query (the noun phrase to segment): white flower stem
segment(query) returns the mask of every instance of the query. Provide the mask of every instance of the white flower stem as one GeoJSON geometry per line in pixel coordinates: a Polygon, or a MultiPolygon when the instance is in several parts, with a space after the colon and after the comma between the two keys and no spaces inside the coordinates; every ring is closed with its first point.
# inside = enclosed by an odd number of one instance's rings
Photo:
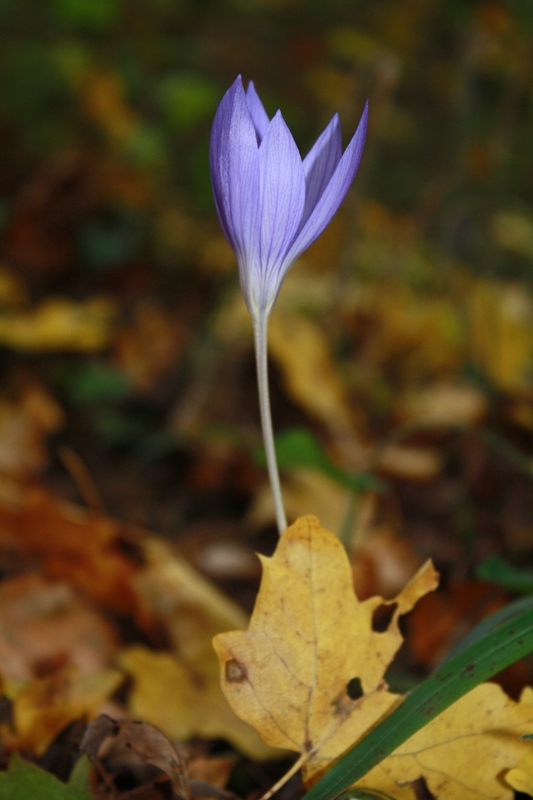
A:
{"type": "Polygon", "coordinates": [[[274,501],[277,525],[280,535],[284,532],[287,526],[287,522],[283,502],[274,441],[270,403],[268,380],[267,340],[268,315],[263,311],[254,315],[253,321],[258,387],[261,423],[269,477],[274,501]]]}

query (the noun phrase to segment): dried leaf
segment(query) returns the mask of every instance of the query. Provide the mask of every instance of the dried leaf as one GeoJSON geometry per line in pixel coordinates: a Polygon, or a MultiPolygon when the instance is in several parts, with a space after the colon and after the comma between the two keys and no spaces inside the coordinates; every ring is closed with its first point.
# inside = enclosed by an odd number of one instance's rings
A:
{"type": "Polygon", "coordinates": [[[145,563],[134,579],[135,591],[147,613],[163,624],[172,646],[173,653],[154,652],[144,647],[134,647],[122,653],[120,665],[135,679],[129,702],[129,710],[133,715],[151,722],[173,739],[185,740],[194,735],[229,739],[245,752],[257,758],[264,758],[272,754],[261,742],[254,731],[235,716],[229,707],[220,687],[218,662],[211,644],[213,635],[227,628],[246,625],[246,615],[186,562],[178,557],[168,543],[151,537],[142,544],[145,563]]]}
{"type": "Polygon", "coordinates": [[[486,682],[470,692],[423,728],[362,779],[356,786],[374,788],[393,795],[396,800],[414,800],[414,795],[409,783],[423,776],[432,794],[440,800],[478,800],[482,798],[493,800],[510,800],[514,794],[500,781],[504,771],[514,766],[519,758],[531,749],[531,744],[518,738],[533,729],[533,707],[510,699],[498,685],[486,682]]]}
{"type": "Polygon", "coordinates": [[[1,728],[3,743],[9,749],[20,749],[40,755],[60,731],[73,721],[82,717],[94,717],[123,680],[123,676],[115,670],[106,670],[92,675],[80,675],[73,667],[66,667],[47,677],[30,681],[21,688],[14,688],[11,692],[9,682],[6,683],[6,693],[13,701],[13,729],[3,724],[1,728]]]}
{"type": "Polygon", "coordinates": [[[93,608],[65,582],[47,582],[40,576],[33,573],[3,580],[0,585],[0,673],[10,679],[27,680],[44,671],[69,663],[75,665],[83,674],[98,672],[110,665],[117,649],[113,630],[109,622],[93,608]]]}
{"type": "Polygon", "coordinates": [[[150,782],[159,772],[170,778],[175,794],[185,799],[190,796],[185,758],[178,748],[174,746],[164,734],[152,725],[142,722],[127,720],[114,720],[106,715],[101,715],[88,725],[80,746],[81,751],[87,753],[97,770],[110,779],[127,769],[129,774],[133,774],[140,785],[150,782]]]}
{"type": "Polygon", "coordinates": [[[472,330],[472,349],[476,359],[496,385],[504,390],[518,392],[531,386],[530,375],[531,361],[533,354],[533,338],[531,326],[531,319],[533,311],[533,298],[526,289],[518,284],[504,283],[479,279],[472,287],[469,295],[470,303],[469,311],[472,330]]]}
{"type": "Polygon", "coordinates": [[[214,638],[214,645],[222,665],[222,685],[230,703],[238,715],[254,726],[267,744],[307,753],[306,775],[308,779],[328,765],[394,706],[400,698],[387,692],[383,674],[403,641],[398,625],[399,617],[411,609],[419,598],[436,587],[437,575],[428,562],[394,601],[384,602],[379,596],[360,603],[353,590],[351,568],[344,549],[336,536],[323,528],[315,517],[307,516],[300,519],[285,531],[272,558],[261,557],[264,572],[260,590],[248,631],[222,634],[214,638]],[[383,628],[375,615],[380,606],[391,618],[383,628]]]}
{"type": "Polygon", "coordinates": [[[121,536],[126,534],[126,527],[104,516],[90,513],[78,506],[57,500],[38,487],[25,488],[3,479],[0,483],[0,551],[8,564],[16,555],[17,565],[26,560],[35,568],[37,564],[47,577],[64,580],[81,590],[89,598],[121,612],[139,613],[139,600],[132,586],[132,575],[138,571],[139,565],[128,558],[121,544],[121,536]]]}
{"type": "Polygon", "coordinates": [[[42,470],[48,462],[47,438],[50,434],[55,433],[62,427],[64,420],[62,411],[51,395],[41,385],[27,385],[16,400],[5,398],[0,401],[0,472],[18,479],[29,478],[42,470]]]}
{"type": "Polygon", "coordinates": [[[128,706],[130,714],[154,724],[173,740],[185,741],[195,736],[203,738],[223,738],[233,743],[238,749],[254,758],[263,758],[274,755],[259,739],[255,731],[237,717],[230,708],[220,689],[218,665],[210,658],[205,664],[200,659],[194,666],[167,653],[151,651],[144,647],[137,646],[124,651],[120,658],[120,665],[134,680],[128,706]]]}
{"type": "MultiPolygon", "coordinates": [[[[505,781],[515,790],[533,796],[533,745],[529,740],[529,752],[518,762],[516,766],[505,775],[505,781]]],[[[520,698],[521,703],[533,706],[533,688],[527,686],[523,691],[520,698]]],[[[533,732],[533,724],[528,732],[530,737],[533,732]]]]}
{"type": "Polygon", "coordinates": [[[441,382],[427,386],[423,390],[419,387],[407,393],[404,398],[399,401],[399,412],[403,423],[409,423],[414,426],[430,426],[443,427],[474,424],[479,422],[486,412],[488,403],[486,395],[476,386],[465,384],[446,382],[441,382]]]}
{"type": "MultiPolygon", "coordinates": [[[[240,716],[253,724],[266,742],[301,752],[296,768],[302,765],[305,784],[314,783],[342,754],[397,705],[402,697],[389,693],[383,677],[402,640],[398,625],[399,616],[411,610],[419,598],[436,587],[436,575],[430,563],[423,567],[393,602],[385,603],[378,597],[359,603],[353,591],[347,558],[339,541],[312,517],[301,518],[283,534],[272,559],[262,558],[264,576],[248,631],[221,634],[213,640],[222,665],[222,683],[229,701],[240,716]]],[[[520,756],[528,754],[529,744],[517,738],[533,726],[533,705],[513,702],[496,684],[482,684],[424,727],[357,783],[357,788],[372,790],[400,800],[414,800],[413,783],[422,778],[438,800],[508,800],[512,794],[500,779],[505,770],[515,766],[520,756]]]]}
{"type": "Polygon", "coordinates": [[[353,414],[334,362],[333,357],[324,334],[316,323],[309,318],[302,315],[290,314],[274,315],[269,326],[269,349],[282,370],[289,394],[307,411],[314,417],[323,422],[335,433],[342,431],[348,436],[353,438],[353,414]]]}
{"type": "Polygon", "coordinates": [[[104,298],[92,298],[82,304],[62,298],[52,298],[45,301],[33,310],[0,316],[0,344],[18,349],[40,352],[54,350],[93,352],[99,352],[109,344],[111,337],[111,326],[115,308],[110,301],[104,298]]]}
{"type": "Polygon", "coordinates": [[[436,450],[425,447],[418,447],[400,444],[390,444],[381,449],[376,460],[379,470],[387,476],[392,476],[415,481],[431,480],[437,476],[441,468],[441,456],[436,450]]]}
{"type": "Polygon", "coordinates": [[[522,793],[527,794],[533,797],[533,750],[520,760],[516,767],[510,770],[505,776],[506,782],[515,790],[522,793]]]}
{"type": "MultiPolygon", "coordinates": [[[[288,518],[295,519],[307,512],[319,517],[329,529],[337,531],[342,529],[348,514],[358,501],[353,492],[329,477],[315,470],[304,468],[292,469],[283,482],[283,494],[285,507],[288,518]]],[[[275,511],[270,484],[264,483],[258,488],[247,519],[254,527],[275,523],[275,511]]]]}
{"type": "Polygon", "coordinates": [[[180,357],[184,341],[184,332],[178,320],[153,303],[146,303],[136,310],[133,325],[118,332],[115,343],[115,359],[121,369],[128,377],[134,387],[143,392],[152,390],[158,381],[168,373],[180,357]]]}

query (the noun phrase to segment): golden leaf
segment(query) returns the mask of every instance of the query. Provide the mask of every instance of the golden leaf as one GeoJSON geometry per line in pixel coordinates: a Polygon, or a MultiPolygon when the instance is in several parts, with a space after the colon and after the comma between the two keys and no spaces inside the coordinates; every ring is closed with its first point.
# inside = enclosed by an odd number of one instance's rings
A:
{"type": "Polygon", "coordinates": [[[316,517],[305,516],[285,531],[272,558],[261,557],[264,573],[254,612],[247,631],[221,634],[215,637],[214,645],[222,665],[222,686],[231,706],[240,717],[254,726],[267,744],[302,752],[307,760],[305,775],[308,779],[325,768],[395,705],[399,698],[387,691],[383,674],[403,641],[398,624],[399,617],[411,609],[419,598],[437,586],[437,574],[428,562],[394,601],[386,602],[378,596],[359,603],[353,590],[351,569],[345,550],[336,536],[320,526],[316,517]],[[388,625],[379,624],[376,613],[381,606],[389,615],[388,625]]]}
{"type": "Polygon", "coordinates": [[[34,309],[5,315],[0,318],[0,344],[18,349],[39,352],[58,350],[88,352],[99,352],[109,345],[112,333],[112,323],[114,315],[114,306],[108,299],[96,297],[79,303],[63,298],[49,298],[34,309]]]}
{"type": "MultiPolygon", "coordinates": [[[[505,776],[506,782],[515,790],[533,796],[533,743],[529,740],[527,753],[505,776]]],[[[520,698],[521,703],[533,706],[533,688],[527,686],[523,691],[520,698]]],[[[527,733],[533,735],[533,724],[527,733]]]]}
{"type": "MultiPolygon", "coordinates": [[[[256,605],[247,631],[216,635],[214,644],[222,666],[222,686],[235,712],[255,727],[267,744],[299,751],[300,758],[286,776],[265,795],[265,799],[301,766],[305,784],[314,783],[341,755],[401,702],[401,697],[388,692],[383,675],[402,642],[397,619],[413,608],[419,598],[436,587],[437,577],[430,562],[423,567],[393,602],[374,597],[360,603],[354,594],[348,558],[336,536],[321,527],[316,517],[303,517],[285,531],[272,558],[261,557],[264,573],[256,605]]],[[[502,779],[507,769],[509,781],[524,780],[524,764],[513,770],[519,759],[529,753],[530,744],[518,738],[533,729],[533,708],[525,696],[519,704],[507,697],[499,685],[483,683],[433,720],[359,781],[356,787],[375,790],[399,800],[414,800],[413,782],[423,777],[432,793],[441,800],[509,800],[512,792],[502,779]]]]}
{"type": "Polygon", "coordinates": [[[480,279],[472,285],[469,297],[469,311],[473,356],[494,383],[505,391],[518,392],[530,386],[530,370],[533,353],[533,339],[531,325],[531,317],[533,310],[533,299],[530,293],[522,286],[516,283],[505,283],[480,279]]]}
{"type": "MultiPolygon", "coordinates": [[[[533,720],[533,707],[510,699],[497,684],[486,683],[477,687],[458,701],[408,740],[379,765],[369,772],[357,785],[393,794],[395,800],[414,800],[414,792],[409,784],[419,778],[424,777],[430,791],[440,800],[478,800],[485,798],[492,800],[509,800],[514,795],[501,779],[502,774],[531,750],[531,742],[520,741],[519,736],[532,730],[533,720]]],[[[512,770],[505,778],[512,786],[513,774],[518,770],[512,770]]]]}
{"type": "Polygon", "coordinates": [[[276,753],[262,743],[254,730],[234,714],[221,693],[213,663],[204,664],[200,661],[194,665],[185,663],[169,653],[155,652],[141,646],[134,646],[123,652],[119,659],[120,666],[135,680],[127,708],[134,718],[145,720],[155,725],[171,739],[177,741],[185,741],[194,736],[202,738],[223,738],[233,743],[239,750],[256,759],[275,757],[276,753]]]}
{"type": "Polygon", "coordinates": [[[223,738],[232,742],[242,751],[255,758],[272,757],[273,753],[262,743],[254,730],[240,720],[229,708],[220,687],[218,662],[211,646],[212,637],[222,629],[246,624],[246,615],[176,553],[168,543],[154,538],[147,538],[143,543],[144,567],[134,577],[134,586],[145,610],[163,623],[172,647],[172,653],[154,652],[144,647],[132,647],[121,654],[120,665],[135,679],[128,706],[133,716],[149,721],[173,739],[183,741],[195,735],[207,738],[223,738]]]}
{"type": "Polygon", "coordinates": [[[343,430],[348,435],[353,436],[352,429],[353,414],[324,333],[316,323],[304,315],[287,313],[282,316],[274,316],[270,322],[269,339],[269,350],[281,369],[288,392],[308,413],[326,424],[334,433],[343,430]],[[320,386],[320,391],[316,391],[316,386],[320,386]]]}
{"type": "Polygon", "coordinates": [[[90,674],[82,674],[69,665],[49,676],[34,679],[19,686],[17,682],[6,681],[6,694],[13,702],[13,725],[2,724],[1,731],[3,743],[8,749],[17,749],[42,754],[50,743],[65,726],[82,717],[95,717],[124,679],[118,671],[109,669],[90,674]]]}

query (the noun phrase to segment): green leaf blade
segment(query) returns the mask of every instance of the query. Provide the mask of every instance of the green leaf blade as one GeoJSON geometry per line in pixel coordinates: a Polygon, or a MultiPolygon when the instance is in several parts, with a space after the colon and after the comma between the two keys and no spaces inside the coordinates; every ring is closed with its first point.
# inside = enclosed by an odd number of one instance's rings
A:
{"type": "Polygon", "coordinates": [[[68,784],[63,783],[50,773],[43,770],[33,764],[22,759],[18,754],[13,754],[6,772],[0,772],[0,800],[59,800],[92,800],[93,794],[89,785],[88,778],[91,767],[87,758],[83,757],[76,765],[68,784]]]}

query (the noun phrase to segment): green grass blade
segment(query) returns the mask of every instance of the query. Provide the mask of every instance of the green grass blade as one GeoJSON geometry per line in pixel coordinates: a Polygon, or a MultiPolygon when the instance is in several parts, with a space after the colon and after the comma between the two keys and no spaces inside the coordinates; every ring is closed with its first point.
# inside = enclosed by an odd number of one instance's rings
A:
{"type": "Polygon", "coordinates": [[[468,692],[506,667],[533,651],[533,609],[528,609],[494,629],[447,661],[407,696],[400,706],[341,758],[304,797],[303,800],[331,800],[359,780],[420,729],[468,692]]]}

